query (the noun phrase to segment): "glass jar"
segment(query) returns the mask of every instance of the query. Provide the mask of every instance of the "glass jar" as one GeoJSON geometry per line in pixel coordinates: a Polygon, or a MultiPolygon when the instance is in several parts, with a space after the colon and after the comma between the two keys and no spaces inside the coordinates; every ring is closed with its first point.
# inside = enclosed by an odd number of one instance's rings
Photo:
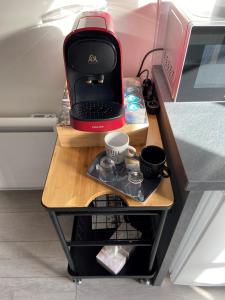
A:
{"type": "Polygon", "coordinates": [[[61,105],[61,112],[59,118],[59,124],[62,126],[69,126],[70,124],[70,111],[71,107],[70,104],[70,100],[65,98],[63,100],[62,98],[61,105]]]}

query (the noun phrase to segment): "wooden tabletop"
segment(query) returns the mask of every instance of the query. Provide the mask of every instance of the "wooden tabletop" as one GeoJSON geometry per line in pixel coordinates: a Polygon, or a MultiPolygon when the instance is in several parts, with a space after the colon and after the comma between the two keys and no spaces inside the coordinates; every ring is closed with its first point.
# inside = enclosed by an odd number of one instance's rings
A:
{"type": "MultiPolygon", "coordinates": [[[[164,209],[171,207],[173,203],[173,194],[170,179],[168,178],[163,178],[158,187],[149,197],[145,202],[138,202],[90,178],[86,175],[87,171],[95,157],[104,148],[100,147],[76,148],[63,148],[57,141],[54,151],[47,178],[42,197],[42,204],[48,208],[66,208],[87,207],[96,197],[109,194],[119,195],[130,207],[158,207],[164,209]]],[[[149,126],[146,144],[149,145],[157,145],[162,147],[162,143],[158,126],[157,119],[155,116],[149,116],[149,126]]]]}

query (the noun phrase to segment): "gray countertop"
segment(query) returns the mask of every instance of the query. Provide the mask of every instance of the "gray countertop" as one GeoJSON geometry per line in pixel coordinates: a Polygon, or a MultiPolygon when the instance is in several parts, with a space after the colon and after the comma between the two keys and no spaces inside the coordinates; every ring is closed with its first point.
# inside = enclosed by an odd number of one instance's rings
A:
{"type": "Polygon", "coordinates": [[[190,103],[182,102],[176,103],[172,102],[164,103],[164,104],[179,153],[183,165],[187,180],[186,190],[225,190],[225,103],[206,102],[196,103],[190,103]]]}

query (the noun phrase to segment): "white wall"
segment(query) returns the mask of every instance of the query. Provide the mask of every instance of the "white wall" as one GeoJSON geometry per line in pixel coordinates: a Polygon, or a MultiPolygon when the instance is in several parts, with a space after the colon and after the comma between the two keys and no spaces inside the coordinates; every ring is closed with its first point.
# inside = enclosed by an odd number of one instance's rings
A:
{"type": "Polygon", "coordinates": [[[0,5],[0,39],[1,39],[20,30],[36,24],[40,21],[41,15],[45,13],[49,8],[53,0],[47,0],[43,1],[37,0],[22,0],[18,1],[8,0],[1,0],[0,5]]]}
{"type": "Polygon", "coordinates": [[[27,116],[34,112],[51,112],[53,109],[58,110],[64,84],[64,72],[61,54],[62,45],[64,37],[60,29],[54,26],[40,25],[41,15],[46,12],[53,0],[42,1],[34,0],[31,1],[25,0],[20,1],[1,1],[0,6],[0,66],[0,117],[11,116],[27,116]]]}

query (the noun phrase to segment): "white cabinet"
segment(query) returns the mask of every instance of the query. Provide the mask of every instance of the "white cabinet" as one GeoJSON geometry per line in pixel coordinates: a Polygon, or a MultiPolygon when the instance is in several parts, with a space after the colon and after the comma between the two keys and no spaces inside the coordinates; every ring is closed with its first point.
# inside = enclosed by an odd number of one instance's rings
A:
{"type": "Polygon", "coordinates": [[[170,268],[170,275],[171,279],[175,284],[190,285],[225,285],[225,193],[222,191],[207,191],[204,194],[195,212],[174,258],[170,268]]]}
{"type": "Polygon", "coordinates": [[[33,118],[0,118],[0,190],[13,189],[39,189],[43,187],[46,179],[48,170],[56,139],[55,127],[57,120],[56,118],[43,118],[39,119],[33,118]]]}

